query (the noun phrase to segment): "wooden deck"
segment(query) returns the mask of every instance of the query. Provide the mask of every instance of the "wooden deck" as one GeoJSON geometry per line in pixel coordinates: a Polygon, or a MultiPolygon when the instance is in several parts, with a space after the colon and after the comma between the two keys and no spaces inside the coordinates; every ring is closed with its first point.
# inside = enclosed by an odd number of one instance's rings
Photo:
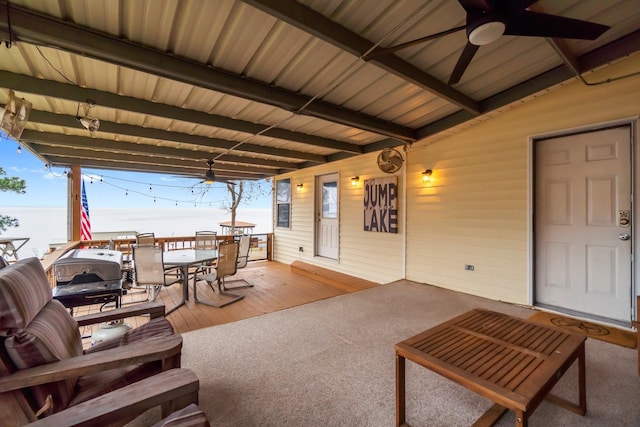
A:
{"type": "MultiPolygon", "coordinates": [[[[246,298],[222,308],[217,308],[194,303],[191,285],[189,291],[190,298],[185,305],[171,313],[167,318],[178,332],[182,333],[211,326],[228,323],[336,296],[360,289],[333,283],[327,283],[293,271],[291,266],[273,261],[256,261],[249,263],[247,267],[239,271],[233,278],[245,278],[252,283],[253,287],[235,290],[233,292],[244,294],[246,298]]],[[[181,285],[176,284],[161,290],[157,301],[163,301],[169,309],[180,299],[181,285]]],[[[123,299],[124,304],[134,303],[146,298],[146,293],[139,289],[131,289],[123,299]]],[[[206,283],[202,282],[198,285],[198,298],[221,298],[217,295],[213,295],[206,283]]],[[[74,315],[84,314],[100,309],[99,305],[75,308],[74,315]]],[[[134,327],[148,319],[127,319],[134,327]]],[[[349,280],[349,276],[342,275],[343,280],[349,280]]],[[[92,331],[82,331],[87,335],[92,331]]],[[[351,278],[356,281],[361,279],[351,278]]]]}

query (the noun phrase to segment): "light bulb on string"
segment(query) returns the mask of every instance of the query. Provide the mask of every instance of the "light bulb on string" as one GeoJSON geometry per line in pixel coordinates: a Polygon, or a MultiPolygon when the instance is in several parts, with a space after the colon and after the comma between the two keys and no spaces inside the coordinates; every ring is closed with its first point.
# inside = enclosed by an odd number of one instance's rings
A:
{"type": "Polygon", "coordinates": [[[18,145],[17,152],[17,154],[22,154],[22,150],[20,145],[18,145]]]}
{"type": "Polygon", "coordinates": [[[128,190],[125,190],[125,197],[129,196],[128,195],[128,190]]]}
{"type": "Polygon", "coordinates": [[[152,192],[152,187],[150,183],[149,188],[149,192],[152,192]]]}

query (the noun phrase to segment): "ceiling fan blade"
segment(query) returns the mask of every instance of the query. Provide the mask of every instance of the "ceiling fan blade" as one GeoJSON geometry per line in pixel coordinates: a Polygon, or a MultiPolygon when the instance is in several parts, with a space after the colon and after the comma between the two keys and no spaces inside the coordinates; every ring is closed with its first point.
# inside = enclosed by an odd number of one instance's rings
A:
{"type": "Polygon", "coordinates": [[[509,17],[504,34],[506,35],[527,36],[558,38],[583,39],[592,40],[596,39],[611,27],[608,26],[581,20],[542,13],[529,11],[526,11],[509,17]]]}
{"type": "Polygon", "coordinates": [[[492,9],[491,0],[458,0],[461,6],[469,13],[476,11],[486,11],[492,9]]]}
{"type": "Polygon", "coordinates": [[[448,84],[450,85],[458,83],[468,66],[479,48],[480,47],[468,42],[464,49],[459,58],[449,79],[448,84]]]}

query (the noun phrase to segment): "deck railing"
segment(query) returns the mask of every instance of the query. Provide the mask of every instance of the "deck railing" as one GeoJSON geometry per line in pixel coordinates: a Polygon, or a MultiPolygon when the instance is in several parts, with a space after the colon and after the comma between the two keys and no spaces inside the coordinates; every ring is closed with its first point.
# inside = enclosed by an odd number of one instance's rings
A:
{"type": "MultiPolygon", "coordinates": [[[[122,252],[125,259],[130,259],[132,252],[132,246],[135,245],[135,238],[127,238],[123,239],[104,239],[85,241],[70,242],[57,248],[44,257],[42,262],[52,285],[55,286],[55,280],[53,272],[53,265],[56,260],[71,250],[79,248],[96,248],[113,249],[122,252]]],[[[266,260],[272,260],[272,249],[273,233],[264,233],[262,234],[252,234],[249,255],[249,261],[266,260]]],[[[156,244],[162,247],[166,251],[182,249],[189,249],[195,247],[195,236],[173,236],[171,237],[155,237],[156,244]]],[[[233,235],[220,235],[216,237],[218,241],[226,241],[235,239],[233,235]]]]}

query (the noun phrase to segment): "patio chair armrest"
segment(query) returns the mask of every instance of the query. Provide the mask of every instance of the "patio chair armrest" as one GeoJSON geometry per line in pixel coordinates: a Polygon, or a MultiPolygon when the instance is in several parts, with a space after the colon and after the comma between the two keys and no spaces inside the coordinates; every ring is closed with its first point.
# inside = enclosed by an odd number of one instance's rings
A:
{"type": "Polygon", "coordinates": [[[182,346],[182,338],[179,334],[170,336],[152,337],[127,345],[93,353],[86,354],[30,368],[19,370],[9,375],[0,378],[0,393],[32,386],[84,375],[91,373],[100,372],[124,366],[168,359],[180,354],[182,346]]]}
{"type": "Polygon", "coordinates": [[[75,317],[75,320],[78,322],[79,326],[85,326],[129,317],[140,316],[148,313],[151,319],[165,316],[165,305],[159,302],[150,302],[148,303],[137,304],[117,309],[75,317]]]}
{"type": "Polygon", "coordinates": [[[57,425],[61,426],[100,425],[109,425],[115,422],[128,422],[147,410],[159,405],[163,405],[163,418],[169,413],[183,408],[192,403],[198,403],[199,380],[193,371],[186,369],[171,369],[116,390],[69,408],[32,423],[28,426],[46,426],[57,425]]]}

